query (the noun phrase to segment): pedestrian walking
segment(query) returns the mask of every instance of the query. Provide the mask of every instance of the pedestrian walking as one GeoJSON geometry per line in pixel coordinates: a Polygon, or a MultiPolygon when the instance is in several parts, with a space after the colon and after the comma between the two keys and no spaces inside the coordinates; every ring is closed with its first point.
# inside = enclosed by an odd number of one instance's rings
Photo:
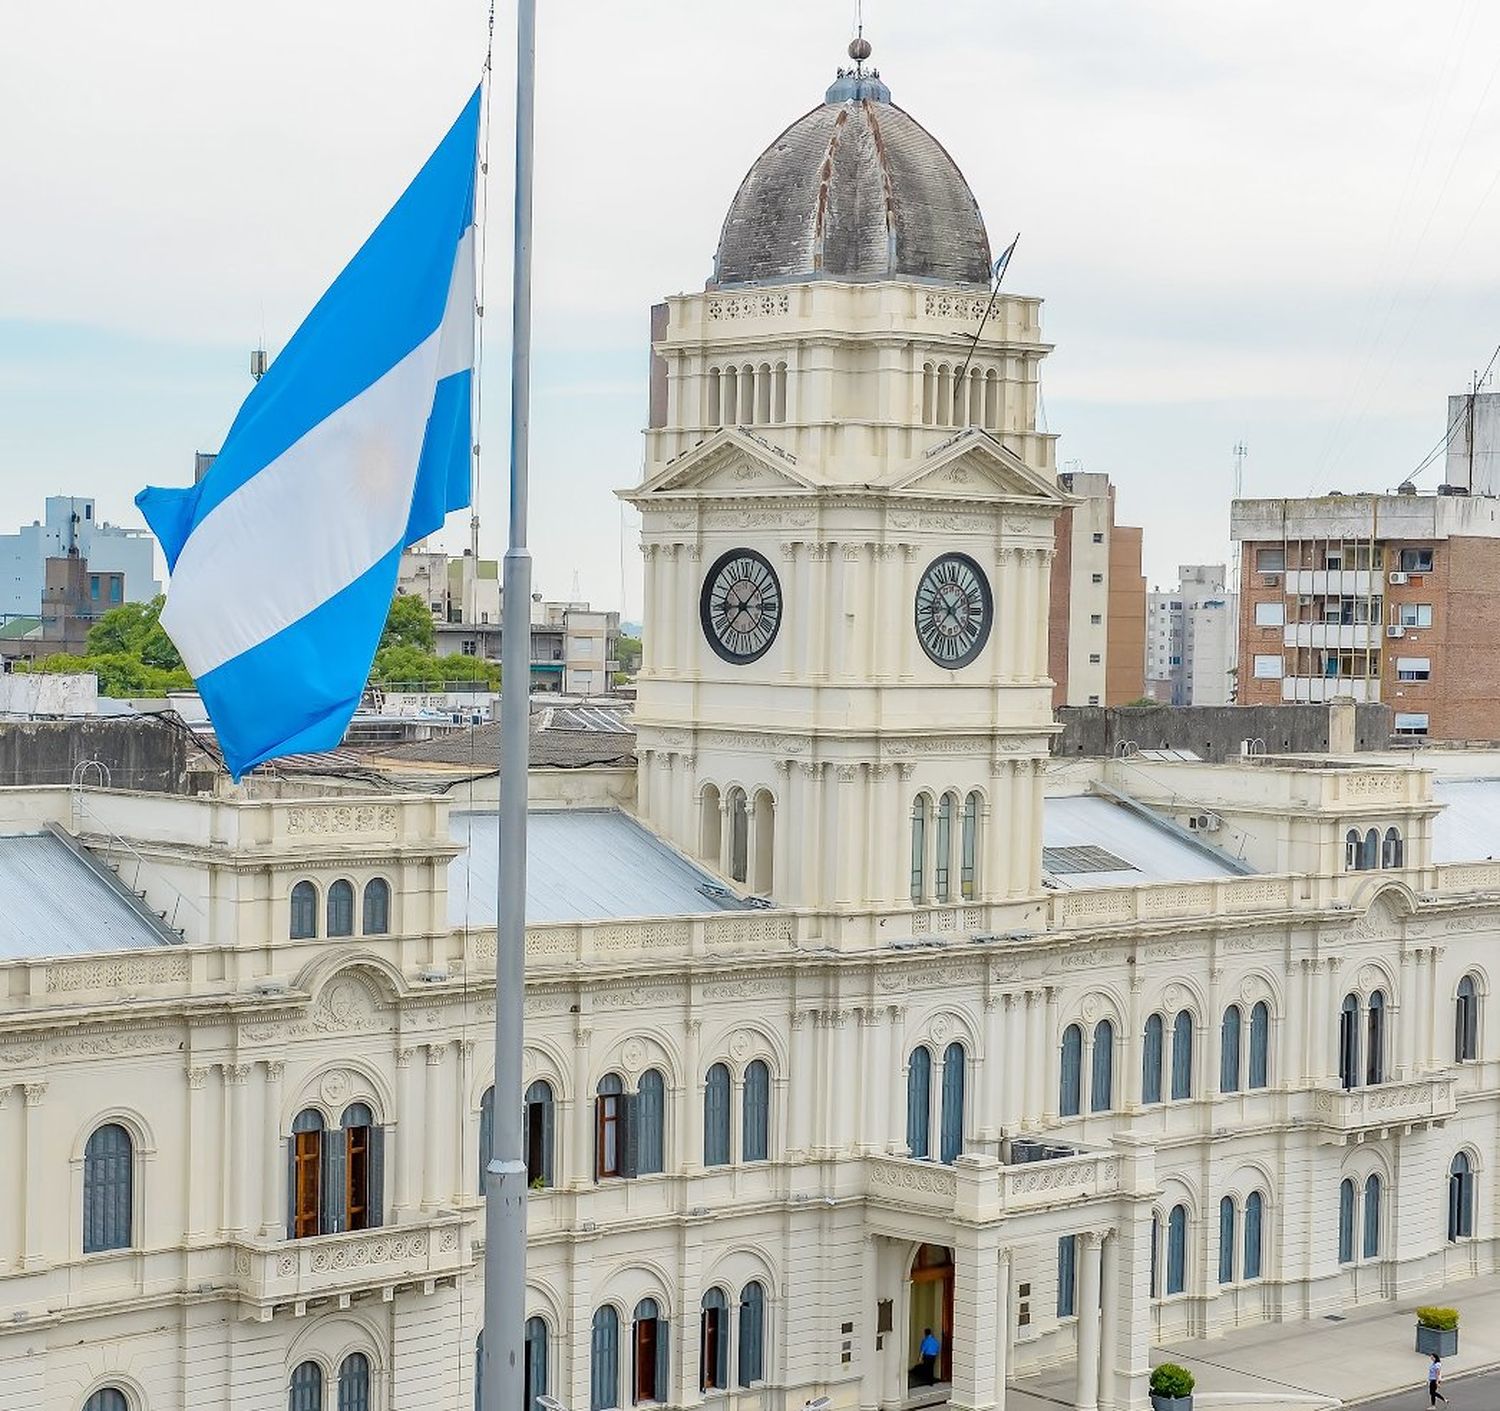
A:
{"type": "Polygon", "coordinates": [[[1440,1357],[1437,1353],[1432,1353],[1428,1371],[1429,1406],[1434,1408],[1440,1400],[1447,1405],[1447,1399],[1440,1389],[1442,1374],[1442,1365],[1440,1357]]]}
{"type": "Polygon", "coordinates": [[[936,1384],[936,1366],[941,1344],[929,1326],[924,1331],[924,1335],[919,1347],[919,1352],[923,1379],[928,1386],[936,1384]]]}

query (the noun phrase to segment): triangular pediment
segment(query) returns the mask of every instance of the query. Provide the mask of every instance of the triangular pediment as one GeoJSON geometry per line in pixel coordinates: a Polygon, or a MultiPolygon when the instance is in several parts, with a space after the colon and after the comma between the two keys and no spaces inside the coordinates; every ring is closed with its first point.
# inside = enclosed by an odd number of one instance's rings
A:
{"type": "Polygon", "coordinates": [[[883,488],[895,493],[954,498],[1017,501],[1061,507],[1073,502],[1051,477],[1033,469],[994,436],[973,427],[899,467],[881,482],[883,488]]]}
{"type": "Polygon", "coordinates": [[[803,494],[816,488],[797,468],[795,457],[770,443],[737,428],[722,428],[697,446],[681,455],[628,496],[632,501],[659,496],[709,497],[803,494]]]}

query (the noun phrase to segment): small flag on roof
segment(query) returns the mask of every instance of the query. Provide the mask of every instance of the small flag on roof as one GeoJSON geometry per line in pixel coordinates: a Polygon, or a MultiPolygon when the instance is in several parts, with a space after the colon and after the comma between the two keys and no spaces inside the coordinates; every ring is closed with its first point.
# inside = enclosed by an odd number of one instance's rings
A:
{"type": "Polygon", "coordinates": [[[401,550],[441,526],[447,513],[469,504],[475,313],[474,230],[480,95],[478,91],[401,197],[310,313],[244,402],[208,475],[190,489],[147,488],[135,500],[165,550],[172,579],[161,621],[194,676],[234,778],[269,758],[336,748],[362,696],[395,587],[401,550]]]}

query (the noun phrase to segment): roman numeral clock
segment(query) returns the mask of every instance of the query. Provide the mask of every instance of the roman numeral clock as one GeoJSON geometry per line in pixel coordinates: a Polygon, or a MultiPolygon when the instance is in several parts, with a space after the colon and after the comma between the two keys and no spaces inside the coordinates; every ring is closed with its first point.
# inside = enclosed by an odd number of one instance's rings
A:
{"type": "Polygon", "coordinates": [[[985,647],[993,619],[993,600],[989,582],[977,562],[965,554],[947,553],[934,560],[920,577],[915,596],[915,629],[925,652],[938,666],[955,670],[970,664],[985,647]]]}
{"type": "Polygon", "coordinates": [[[752,663],[764,655],[775,640],[781,622],[783,602],[779,580],[769,561],[762,554],[747,548],[737,548],[721,556],[706,573],[700,597],[700,620],[704,633],[717,655],[734,666],[752,663]]]}

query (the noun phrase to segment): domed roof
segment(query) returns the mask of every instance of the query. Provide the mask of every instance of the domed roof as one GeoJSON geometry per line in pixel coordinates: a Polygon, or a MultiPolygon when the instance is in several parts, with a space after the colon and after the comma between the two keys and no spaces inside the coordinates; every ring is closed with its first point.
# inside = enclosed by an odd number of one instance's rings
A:
{"type": "Polygon", "coordinates": [[[723,224],[711,287],[818,279],[857,281],[907,279],[987,287],[991,272],[990,246],[979,207],[961,172],[941,144],[912,117],[890,101],[890,91],[874,73],[859,67],[841,73],[820,105],[786,129],[755,162],[740,185],[723,224]]]}

